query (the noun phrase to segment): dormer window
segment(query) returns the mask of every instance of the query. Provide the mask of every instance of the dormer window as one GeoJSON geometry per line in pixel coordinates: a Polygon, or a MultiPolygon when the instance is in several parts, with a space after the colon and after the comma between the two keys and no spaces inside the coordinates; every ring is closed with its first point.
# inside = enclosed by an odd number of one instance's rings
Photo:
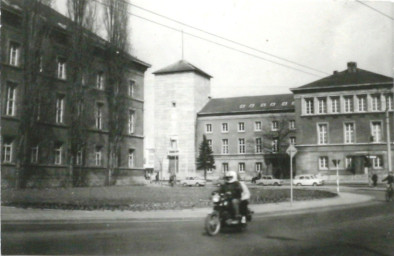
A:
{"type": "Polygon", "coordinates": [[[241,108],[245,108],[245,104],[242,104],[238,107],[241,108]]]}
{"type": "Polygon", "coordinates": [[[251,104],[250,103],[249,108],[254,108],[255,104],[251,104]]]}
{"type": "Polygon", "coordinates": [[[266,107],[266,103],[262,103],[261,102],[260,107],[266,107]]]}
{"type": "Polygon", "coordinates": [[[283,106],[287,106],[288,102],[282,102],[281,106],[282,105],[283,106]]]}
{"type": "Polygon", "coordinates": [[[277,103],[274,102],[270,103],[270,105],[271,107],[277,105],[275,104],[277,103]]]}

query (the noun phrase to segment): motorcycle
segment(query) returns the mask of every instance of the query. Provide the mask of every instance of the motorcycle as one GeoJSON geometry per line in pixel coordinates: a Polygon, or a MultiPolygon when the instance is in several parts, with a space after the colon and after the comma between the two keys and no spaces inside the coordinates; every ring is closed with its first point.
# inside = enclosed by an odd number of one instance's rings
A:
{"type": "Polygon", "coordinates": [[[393,186],[391,185],[387,185],[385,197],[387,202],[392,201],[394,192],[393,190],[393,186]]]}
{"type": "Polygon", "coordinates": [[[220,231],[222,227],[232,227],[236,228],[240,231],[244,230],[247,226],[247,222],[251,222],[253,212],[245,205],[241,201],[240,208],[240,212],[242,217],[241,221],[235,219],[234,216],[233,209],[231,201],[231,193],[220,193],[216,191],[212,193],[213,212],[208,215],[205,220],[205,229],[208,235],[213,236],[217,235],[220,231]]]}

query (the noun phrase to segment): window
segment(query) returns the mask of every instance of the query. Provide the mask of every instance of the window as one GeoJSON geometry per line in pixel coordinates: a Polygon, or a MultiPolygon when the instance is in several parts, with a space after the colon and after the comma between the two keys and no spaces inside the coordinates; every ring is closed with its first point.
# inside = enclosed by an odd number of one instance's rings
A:
{"type": "Polygon", "coordinates": [[[272,152],[273,152],[275,153],[279,151],[279,140],[276,138],[272,140],[272,152]]]}
{"type": "Polygon", "coordinates": [[[239,139],[238,140],[238,153],[243,154],[245,153],[245,139],[241,138],[239,139]]]}
{"type": "Polygon", "coordinates": [[[128,133],[130,134],[134,133],[134,127],[135,125],[134,122],[135,124],[134,119],[135,115],[133,110],[129,110],[128,117],[128,133]]]}
{"type": "Polygon", "coordinates": [[[257,173],[258,171],[258,173],[262,171],[262,163],[261,162],[257,162],[255,165],[255,169],[257,173]]]}
{"type": "Polygon", "coordinates": [[[229,153],[228,146],[228,139],[222,139],[222,154],[227,154],[229,153]]]}
{"type": "Polygon", "coordinates": [[[296,143],[296,137],[290,137],[290,144],[295,145],[296,143]]]}
{"type": "Polygon", "coordinates": [[[102,146],[96,146],[95,151],[95,166],[101,166],[102,164],[102,146]]]}
{"type": "Polygon", "coordinates": [[[294,130],[295,128],[295,120],[290,120],[289,123],[289,129],[294,130]]]}
{"type": "Polygon", "coordinates": [[[327,113],[327,99],[325,98],[318,98],[318,112],[319,114],[323,114],[327,113]]]}
{"type": "Polygon", "coordinates": [[[282,102],[281,106],[282,105],[283,106],[287,106],[288,102],[282,102]]]}
{"type": "Polygon", "coordinates": [[[31,163],[38,163],[39,153],[39,149],[38,145],[36,146],[31,148],[31,160],[30,158],[31,163]]]}
{"type": "Polygon", "coordinates": [[[96,106],[96,112],[95,125],[96,129],[102,130],[100,129],[104,128],[102,126],[103,110],[103,103],[97,103],[96,106]]]}
{"type": "Polygon", "coordinates": [[[42,54],[39,58],[39,71],[40,73],[43,72],[43,58],[42,54]]]}
{"type": "Polygon", "coordinates": [[[386,95],[386,108],[388,107],[389,110],[393,110],[394,109],[393,104],[393,95],[386,95]]]}
{"type": "Polygon", "coordinates": [[[373,95],[371,96],[372,104],[372,111],[377,111],[381,110],[381,104],[380,95],[373,95]]]}
{"type": "Polygon", "coordinates": [[[273,131],[277,131],[279,127],[279,122],[277,121],[272,121],[272,125],[271,130],[273,131]]]}
{"type": "Polygon", "coordinates": [[[261,102],[260,107],[266,107],[266,103],[262,103],[261,102]]]}
{"type": "Polygon", "coordinates": [[[261,153],[262,151],[262,139],[260,138],[256,138],[255,143],[256,143],[255,146],[256,144],[255,152],[257,153],[261,153]]]}
{"type": "Polygon", "coordinates": [[[4,139],[2,151],[2,159],[3,163],[10,163],[12,162],[13,146],[13,141],[14,140],[6,138],[8,139],[4,139]]]}
{"type": "Polygon", "coordinates": [[[256,121],[255,124],[255,131],[261,131],[262,129],[262,125],[261,121],[256,121]]]}
{"type": "Polygon", "coordinates": [[[359,112],[363,112],[367,111],[367,96],[365,95],[359,95],[358,97],[357,95],[358,103],[358,110],[359,112]]]}
{"type": "Polygon", "coordinates": [[[212,133],[212,124],[206,124],[206,133],[212,133]]]}
{"type": "Polygon", "coordinates": [[[249,108],[254,108],[255,104],[249,104],[249,108]]]}
{"type": "Polygon", "coordinates": [[[84,86],[86,86],[88,81],[88,75],[85,73],[83,73],[81,77],[81,84],[84,86]]]}
{"type": "Polygon", "coordinates": [[[344,96],[344,109],[345,107],[344,111],[347,113],[353,112],[353,96],[344,96]]]}
{"type": "Polygon", "coordinates": [[[275,106],[276,104],[277,103],[274,102],[270,103],[270,106],[275,106]]]}
{"type": "Polygon", "coordinates": [[[239,122],[238,125],[238,132],[244,132],[245,130],[244,122],[239,122]]]}
{"type": "Polygon", "coordinates": [[[20,44],[19,44],[15,42],[10,42],[9,64],[13,66],[19,66],[20,50],[20,44]]]}
{"type": "Polygon", "coordinates": [[[54,149],[55,157],[54,164],[57,165],[61,165],[62,163],[62,159],[63,145],[61,143],[57,143],[55,146],[55,151],[54,149]]]}
{"type": "Polygon", "coordinates": [[[306,99],[305,100],[305,112],[306,110],[305,114],[313,114],[314,112],[314,102],[313,98],[308,98],[306,99]]]}
{"type": "Polygon", "coordinates": [[[331,97],[331,112],[334,113],[339,113],[340,111],[340,98],[336,96],[335,97],[331,97]]]}
{"type": "Polygon", "coordinates": [[[245,108],[245,104],[242,104],[238,107],[241,108],[245,108]]]}
{"type": "Polygon", "coordinates": [[[222,123],[222,132],[228,132],[228,123],[222,123]]]}
{"type": "Polygon", "coordinates": [[[352,164],[352,157],[349,156],[345,158],[345,168],[351,168],[352,164]]]}
{"type": "Polygon", "coordinates": [[[66,59],[64,58],[58,57],[57,60],[57,78],[64,80],[66,79],[66,59]]]}
{"type": "Polygon", "coordinates": [[[374,142],[381,142],[382,138],[382,125],[381,121],[375,121],[371,122],[371,134],[373,139],[371,140],[374,142]]]}
{"type": "Polygon", "coordinates": [[[11,116],[15,116],[16,112],[16,84],[9,82],[7,82],[6,107],[6,115],[11,116]]]}
{"type": "Polygon", "coordinates": [[[328,142],[327,126],[329,126],[326,124],[318,124],[318,144],[323,145],[323,144],[327,144],[328,142]]]}
{"type": "Polygon", "coordinates": [[[238,172],[240,173],[244,173],[245,171],[245,163],[241,162],[243,163],[238,163],[238,172]]]}
{"type": "Polygon", "coordinates": [[[64,95],[58,95],[56,101],[56,123],[58,124],[62,124],[64,121],[64,95]]]}
{"type": "Polygon", "coordinates": [[[354,123],[345,123],[344,126],[344,132],[345,144],[350,144],[355,142],[354,125],[354,123]]]}
{"type": "Polygon", "coordinates": [[[224,173],[228,172],[229,169],[228,164],[229,163],[222,163],[222,169],[224,173]]]}
{"type": "Polygon", "coordinates": [[[134,96],[135,82],[136,81],[130,80],[129,82],[128,91],[128,95],[129,97],[133,97],[134,96]]]}
{"type": "Polygon", "coordinates": [[[383,168],[383,157],[381,156],[376,156],[376,157],[372,159],[372,165],[374,169],[379,169],[383,168]]]}
{"type": "Polygon", "coordinates": [[[322,157],[319,157],[319,169],[328,169],[328,157],[324,156],[320,156],[322,157]]]}
{"type": "Polygon", "coordinates": [[[83,164],[83,154],[82,150],[80,150],[77,152],[76,161],[76,165],[80,166],[81,165],[83,164]]]}
{"type": "Polygon", "coordinates": [[[96,88],[100,90],[103,90],[104,88],[104,72],[100,71],[97,74],[96,84],[96,88]]]}
{"type": "Polygon", "coordinates": [[[177,144],[177,140],[175,139],[171,139],[170,142],[170,146],[171,150],[177,150],[178,148],[177,144]]]}
{"type": "Polygon", "coordinates": [[[134,151],[133,149],[129,149],[128,160],[128,167],[130,168],[134,167],[134,151]]]}
{"type": "Polygon", "coordinates": [[[207,143],[208,145],[211,149],[212,151],[212,140],[210,139],[206,141],[208,142],[207,143]]]}

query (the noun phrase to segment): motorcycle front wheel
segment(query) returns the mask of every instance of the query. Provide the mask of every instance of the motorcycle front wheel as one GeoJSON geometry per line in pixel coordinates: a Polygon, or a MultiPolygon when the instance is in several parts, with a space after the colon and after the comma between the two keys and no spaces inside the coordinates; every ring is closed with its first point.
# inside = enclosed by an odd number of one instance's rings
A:
{"type": "Polygon", "coordinates": [[[217,235],[219,233],[221,226],[219,215],[218,213],[211,213],[213,214],[208,214],[208,215],[205,220],[205,229],[208,235],[213,236],[217,235]]]}

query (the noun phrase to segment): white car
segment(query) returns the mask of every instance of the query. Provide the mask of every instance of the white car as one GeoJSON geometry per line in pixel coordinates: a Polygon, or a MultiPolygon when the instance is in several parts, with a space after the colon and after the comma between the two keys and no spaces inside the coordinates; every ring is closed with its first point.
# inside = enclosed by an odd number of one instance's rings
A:
{"type": "Polygon", "coordinates": [[[318,178],[314,175],[313,175],[307,174],[309,175],[297,175],[293,180],[293,185],[300,186],[311,186],[324,185],[324,181],[322,179],[318,178]]]}
{"type": "Polygon", "coordinates": [[[256,184],[259,185],[270,185],[281,186],[283,184],[283,180],[280,180],[275,178],[271,175],[262,175],[260,179],[256,180],[256,184]]]}
{"type": "Polygon", "coordinates": [[[197,177],[186,177],[185,179],[181,180],[180,184],[184,186],[204,186],[206,185],[206,181],[204,179],[197,177]]]}

